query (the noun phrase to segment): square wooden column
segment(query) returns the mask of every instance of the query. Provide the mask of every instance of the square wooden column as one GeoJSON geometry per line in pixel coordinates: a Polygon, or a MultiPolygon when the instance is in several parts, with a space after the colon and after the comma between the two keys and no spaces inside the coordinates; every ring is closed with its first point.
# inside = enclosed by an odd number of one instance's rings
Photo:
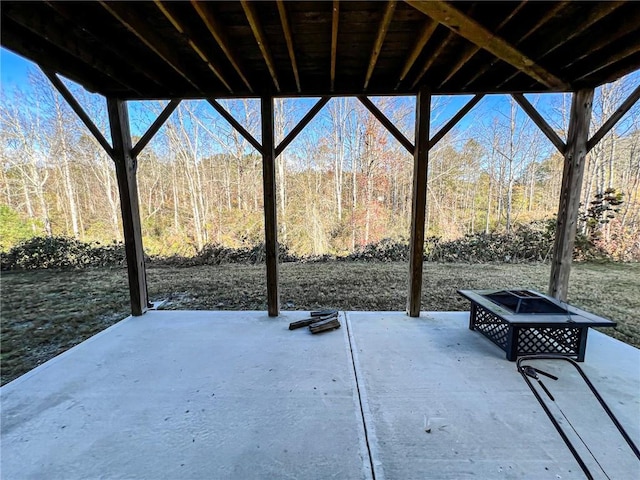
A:
{"type": "Polygon", "coordinates": [[[113,158],[115,162],[123,226],[132,315],[137,316],[141,315],[149,308],[144,257],[139,209],[137,183],[137,161],[131,155],[132,146],[127,105],[124,100],[113,98],[107,98],[107,103],[113,148],[113,158]]]}
{"type": "Polygon", "coordinates": [[[419,92],[416,99],[415,141],[414,156],[412,206],[411,230],[410,235],[409,278],[409,287],[407,307],[407,314],[412,317],[419,317],[421,306],[422,272],[423,264],[427,184],[431,94],[426,88],[422,87],[419,92]]]}
{"type": "Polygon", "coordinates": [[[594,89],[583,89],[573,93],[569,123],[569,128],[565,153],[563,176],[556,228],[549,287],[549,295],[564,301],[567,299],[569,280],[576,233],[585,161],[587,152],[587,147],[594,89]]]}
{"type": "Polygon", "coordinates": [[[262,145],[263,159],[263,184],[265,227],[265,243],[267,286],[267,307],[269,316],[279,316],[279,289],[277,223],[275,151],[273,112],[273,96],[264,96],[261,100],[262,145]]]}

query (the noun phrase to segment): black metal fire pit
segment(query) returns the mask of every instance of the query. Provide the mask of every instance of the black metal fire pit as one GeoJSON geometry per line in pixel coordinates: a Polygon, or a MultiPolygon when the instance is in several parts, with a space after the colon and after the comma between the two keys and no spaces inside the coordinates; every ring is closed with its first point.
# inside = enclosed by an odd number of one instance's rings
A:
{"type": "Polygon", "coordinates": [[[471,308],[469,328],[480,332],[505,351],[508,360],[515,361],[518,356],[537,354],[554,354],[575,357],[577,361],[584,361],[588,327],[614,327],[617,323],[582,310],[533,290],[523,289],[509,289],[507,290],[458,290],[458,293],[471,301],[471,308]]]}

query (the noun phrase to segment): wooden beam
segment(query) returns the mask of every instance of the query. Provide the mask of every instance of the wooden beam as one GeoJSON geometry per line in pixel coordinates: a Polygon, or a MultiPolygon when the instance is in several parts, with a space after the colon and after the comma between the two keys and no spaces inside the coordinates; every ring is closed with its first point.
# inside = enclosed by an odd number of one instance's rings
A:
{"type": "Polygon", "coordinates": [[[259,21],[258,16],[252,3],[246,0],[241,0],[241,4],[258,45],[269,71],[277,91],[279,92],[280,90],[276,69],[270,50],[267,43],[265,34],[259,21]]]}
{"type": "Polygon", "coordinates": [[[636,87],[636,88],[610,117],[587,142],[587,153],[598,144],[603,137],[609,132],[624,115],[640,98],[640,85],[636,87]]]}
{"type": "Polygon", "coordinates": [[[298,69],[290,26],[287,16],[286,8],[283,0],[277,0],[277,5],[284,34],[294,75],[298,93],[301,93],[301,88],[298,69]]]}
{"type": "Polygon", "coordinates": [[[484,94],[476,94],[473,98],[468,101],[436,134],[429,140],[428,145],[429,149],[433,148],[461,119],[484,97],[484,94]]]}
{"type": "Polygon", "coordinates": [[[194,82],[189,74],[184,61],[179,56],[176,52],[155,30],[151,28],[146,20],[139,17],[130,6],[132,5],[125,2],[106,2],[101,0],[99,3],[130,32],[134,35],[186,81],[199,92],[202,93],[202,89],[194,82]]]}
{"type": "Polygon", "coordinates": [[[417,41],[405,63],[400,75],[398,82],[395,88],[397,90],[415,63],[418,57],[432,36],[438,26],[438,23],[428,18],[422,29],[417,41]]]}
{"type": "Polygon", "coordinates": [[[584,89],[573,93],[564,165],[563,176],[557,220],[548,294],[565,302],[567,298],[569,281],[577,224],[588,137],[594,91],[593,89],[584,89]]]}
{"type": "Polygon", "coordinates": [[[413,179],[412,210],[410,240],[409,273],[409,288],[407,306],[407,312],[410,317],[420,317],[421,303],[424,245],[428,164],[431,93],[425,87],[421,87],[417,96],[413,179]]]}
{"type": "MultiPolygon", "coordinates": [[[[525,40],[551,19],[556,17],[561,10],[571,3],[570,1],[561,1],[556,4],[541,17],[532,28],[520,38],[518,40],[515,44],[516,48],[525,40]]],[[[479,69],[476,73],[462,88],[465,89],[481,76],[498,63],[501,59],[495,59],[495,60],[479,69]]]]}
{"type": "Polygon", "coordinates": [[[374,70],[386,36],[389,25],[393,17],[397,1],[393,0],[387,2],[383,16],[379,25],[378,31],[371,54],[367,72],[366,75],[363,89],[366,90],[368,86],[374,70]]]}
{"type": "Polygon", "coordinates": [[[447,45],[452,39],[455,35],[454,31],[449,31],[447,35],[444,40],[440,43],[436,49],[427,59],[424,66],[416,77],[411,87],[413,90],[420,81],[432,65],[438,58],[441,52],[445,49],[447,45]]]}
{"type": "Polygon", "coordinates": [[[179,105],[181,101],[180,99],[172,99],[165,107],[161,113],[138,141],[131,151],[131,156],[136,159],[144,148],[155,135],[173,112],[179,105]]]}
{"type": "Polygon", "coordinates": [[[250,83],[246,77],[235,55],[230,47],[227,38],[215,17],[206,6],[207,2],[203,2],[199,0],[191,0],[191,4],[200,17],[231,64],[236,72],[250,92],[253,93],[253,89],[250,83]]]}
{"type": "Polygon", "coordinates": [[[189,30],[188,25],[179,20],[175,14],[171,12],[166,3],[160,0],[153,0],[158,8],[175,28],[183,37],[187,42],[191,48],[207,66],[210,71],[214,74],[230,93],[233,93],[233,89],[227,81],[217,65],[204,51],[202,47],[198,45],[194,39],[198,36],[189,30]]]}
{"type": "Polygon", "coordinates": [[[261,100],[262,145],[263,167],[263,184],[265,227],[265,244],[267,292],[267,307],[269,316],[278,316],[280,307],[279,292],[279,273],[277,227],[276,180],[274,138],[273,97],[264,95],[261,100]]]}
{"type": "Polygon", "coordinates": [[[107,105],[111,131],[114,147],[114,156],[119,193],[124,234],[128,276],[132,315],[137,316],[141,315],[150,307],[147,290],[146,276],[138,198],[137,179],[137,165],[135,159],[131,155],[131,140],[127,105],[123,100],[112,98],[107,98],[107,105]]]}
{"type": "Polygon", "coordinates": [[[332,21],[331,55],[330,76],[330,91],[333,92],[335,87],[336,66],[337,52],[337,44],[339,21],[339,0],[333,0],[332,21]]]}
{"type": "Polygon", "coordinates": [[[538,112],[535,108],[523,95],[524,94],[511,94],[514,99],[537,126],[547,137],[561,154],[564,154],[567,145],[564,142],[538,112]]]}
{"type": "Polygon", "coordinates": [[[57,76],[53,71],[40,67],[44,74],[50,81],[56,89],[67,102],[72,109],[77,115],[109,156],[114,160],[114,151],[112,147],[82,107],[60,79],[57,76]]]}
{"type": "Polygon", "coordinates": [[[369,98],[365,96],[357,96],[360,101],[373,115],[399,142],[408,152],[413,154],[415,150],[414,144],[409,140],[406,137],[393,123],[393,122],[386,117],[383,112],[381,112],[369,98]]]}
{"type": "Polygon", "coordinates": [[[227,110],[214,99],[207,99],[207,102],[224,118],[256,149],[259,153],[263,154],[263,147],[227,110]]]}
{"type": "Polygon", "coordinates": [[[275,157],[278,157],[284,150],[297,136],[304,128],[328,102],[332,98],[329,96],[324,96],[316,103],[298,123],[280,143],[275,149],[275,157]]]}
{"type": "MultiPolygon", "coordinates": [[[[455,75],[473,56],[482,49],[473,43],[468,49],[460,58],[456,64],[452,67],[450,71],[438,87],[438,90],[455,75]]],[[[494,32],[499,33],[504,26],[527,4],[527,0],[524,0],[519,3],[501,22],[496,28],[494,32]]]]}
{"type": "Polygon", "coordinates": [[[565,82],[543,68],[503,39],[494,35],[486,28],[447,2],[421,1],[407,0],[407,3],[453,31],[457,34],[477,45],[546,86],[558,90],[568,90],[569,86],[565,82]]]}

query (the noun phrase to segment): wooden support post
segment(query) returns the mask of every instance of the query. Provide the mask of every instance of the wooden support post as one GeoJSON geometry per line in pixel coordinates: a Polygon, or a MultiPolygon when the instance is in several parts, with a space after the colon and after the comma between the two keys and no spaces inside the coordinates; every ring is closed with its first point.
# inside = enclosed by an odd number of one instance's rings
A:
{"type": "Polygon", "coordinates": [[[141,315],[149,308],[144,257],[138,199],[137,182],[137,166],[136,159],[131,155],[132,147],[127,106],[124,100],[113,98],[107,98],[107,103],[113,148],[113,158],[115,162],[117,180],[118,184],[123,225],[132,315],[137,316],[141,315]]]}
{"type": "Polygon", "coordinates": [[[558,213],[549,287],[549,295],[564,301],[567,301],[568,286],[577,226],[577,222],[588,137],[594,89],[583,89],[573,93],[568,135],[564,157],[564,169],[558,213]]]}
{"type": "Polygon", "coordinates": [[[276,198],[276,182],[274,132],[273,121],[273,96],[262,96],[261,104],[262,144],[263,166],[263,184],[265,227],[265,242],[267,285],[267,304],[269,316],[279,316],[279,288],[278,265],[277,219],[276,198]]]}
{"type": "Polygon", "coordinates": [[[409,288],[407,310],[408,315],[412,317],[419,317],[421,306],[422,274],[424,246],[427,181],[429,141],[429,133],[431,94],[425,87],[421,87],[417,96],[414,158],[412,206],[412,212],[410,241],[409,276],[409,288]]]}

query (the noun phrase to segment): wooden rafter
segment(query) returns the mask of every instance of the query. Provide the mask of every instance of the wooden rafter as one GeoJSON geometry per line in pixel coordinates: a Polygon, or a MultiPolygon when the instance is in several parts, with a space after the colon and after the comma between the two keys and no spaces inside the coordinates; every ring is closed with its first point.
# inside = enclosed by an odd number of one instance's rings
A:
{"type": "Polygon", "coordinates": [[[241,0],[241,4],[255,38],[269,71],[277,91],[279,92],[280,88],[274,61],[267,43],[265,34],[259,20],[258,16],[252,3],[246,0],[241,0]]]}
{"type": "Polygon", "coordinates": [[[529,101],[525,98],[523,94],[511,94],[514,99],[531,119],[552,143],[561,154],[564,154],[566,147],[565,143],[557,134],[529,101]]]}
{"type": "Polygon", "coordinates": [[[131,151],[131,157],[136,158],[155,135],[158,131],[181,102],[181,99],[171,99],[160,114],[134,146],[131,151]]]}
{"type": "Polygon", "coordinates": [[[549,88],[561,90],[569,90],[569,86],[565,82],[537,64],[506,41],[497,36],[480,24],[447,2],[423,1],[406,0],[410,5],[447,27],[459,35],[486,50],[498,58],[506,62],[549,88]]]}
{"type": "Polygon", "coordinates": [[[284,150],[297,136],[304,128],[328,102],[332,98],[329,96],[324,96],[316,103],[298,123],[280,143],[275,149],[275,156],[278,157],[284,150]]]}
{"type": "Polygon", "coordinates": [[[245,75],[235,55],[229,45],[229,43],[223,30],[214,16],[207,7],[206,2],[191,0],[191,3],[193,7],[229,61],[238,75],[251,93],[253,93],[253,88],[245,75]]]}
{"type": "Polygon", "coordinates": [[[134,35],[152,51],[193,87],[198,91],[202,93],[202,89],[191,78],[183,61],[169,45],[154,30],[150,28],[148,23],[137,15],[129,6],[123,2],[110,2],[100,1],[101,5],[129,31],[134,35]]]}
{"type": "MultiPolygon", "coordinates": [[[[550,20],[556,17],[560,11],[570,4],[570,1],[562,1],[557,4],[542,17],[536,23],[532,28],[521,37],[518,40],[515,44],[516,48],[525,40],[550,20]]],[[[472,78],[465,83],[463,89],[465,89],[485,73],[496,65],[501,59],[496,59],[480,68],[472,78]]]]}
{"type": "Polygon", "coordinates": [[[396,86],[394,90],[397,90],[415,63],[415,62],[429,40],[432,36],[438,26],[438,23],[428,18],[422,29],[417,41],[412,50],[405,63],[396,86]]]}
{"type": "Polygon", "coordinates": [[[98,71],[124,87],[139,93],[144,84],[140,81],[135,82],[122,78],[122,71],[115,68],[110,64],[95,58],[94,54],[72,38],[84,34],[80,28],[73,24],[50,21],[51,13],[46,7],[36,6],[27,14],[24,10],[3,6],[5,16],[24,28],[45,39],[72,57],[98,71]]]}
{"type": "Polygon", "coordinates": [[[337,45],[339,22],[339,0],[333,0],[332,17],[332,26],[331,49],[330,81],[330,91],[334,92],[335,85],[337,50],[337,45]]]}
{"type": "Polygon", "coordinates": [[[562,70],[565,70],[584,59],[596,52],[600,51],[616,41],[627,35],[631,34],[637,31],[640,24],[640,10],[637,10],[625,18],[625,22],[617,26],[615,31],[608,32],[606,42],[594,44],[592,47],[576,53],[563,65],[562,70]]]}
{"type": "Polygon", "coordinates": [[[160,0],[154,0],[155,4],[174,27],[186,40],[189,45],[192,49],[208,67],[210,71],[214,74],[230,93],[234,93],[232,88],[216,64],[195,41],[196,36],[191,32],[187,25],[180,21],[175,14],[172,13],[166,3],[160,0]]]}
{"type": "Polygon", "coordinates": [[[636,39],[634,43],[617,52],[613,54],[608,57],[606,62],[600,65],[595,68],[590,68],[590,70],[585,73],[575,80],[579,81],[591,75],[616,63],[640,52],[640,39],[636,39]]]}
{"type": "Polygon", "coordinates": [[[477,94],[464,105],[435,135],[429,140],[428,147],[430,149],[434,147],[467,113],[484,97],[484,94],[477,94]]]}
{"type": "Polygon", "coordinates": [[[415,149],[414,144],[409,140],[406,137],[384,113],[380,111],[374,103],[366,96],[358,96],[359,101],[369,110],[372,114],[398,141],[409,153],[413,154],[415,149]]]}
{"type": "Polygon", "coordinates": [[[588,141],[587,144],[587,152],[589,152],[615,125],[624,115],[640,98],[640,84],[610,117],[588,141]]]}
{"type": "MultiPolygon", "coordinates": [[[[597,22],[611,13],[625,3],[624,1],[608,1],[606,2],[594,2],[595,6],[585,21],[581,25],[581,30],[574,30],[569,34],[564,36],[562,42],[555,42],[543,53],[538,58],[539,61],[564,45],[597,22]]],[[[510,76],[498,85],[499,88],[507,83],[520,74],[520,72],[516,72],[510,76]]]]}
{"type": "Polygon", "coordinates": [[[449,31],[445,39],[439,44],[437,48],[427,59],[424,66],[416,77],[411,87],[413,89],[420,81],[424,76],[429,69],[438,58],[440,54],[446,47],[449,42],[453,39],[455,35],[454,31],[449,31]]]}
{"type": "Polygon", "coordinates": [[[292,34],[287,15],[285,4],[283,0],[277,0],[277,5],[282,26],[283,31],[285,38],[289,55],[291,61],[297,89],[300,93],[301,88],[298,69],[293,42],[292,34]]]}
{"type": "Polygon", "coordinates": [[[207,99],[207,102],[241,134],[259,153],[263,153],[262,146],[232,115],[221,105],[214,99],[207,99]]]}
{"type": "MultiPolygon", "coordinates": [[[[482,49],[478,45],[472,44],[453,67],[437,88],[441,88],[446,83],[477,53],[482,49]]],[[[500,24],[496,27],[495,31],[500,32],[505,25],[520,12],[521,9],[526,5],[527,1],[525,0],[519,3],[510,14],[505,17],[500,24]]]]}
{"type": "Polygon", "coordinates": [[[366,90],[373,73],[378,58],[381,51],[384,40],[386,36],[389,25],[393,17],[397,1],[393,0],[387,2],[383,16],[379,25],[378,31],[371,54],[367,72],[366,75],[363,89],[366,90]]]}
{"type": "MultiPolygon", "coordinates": [[[[148,87],[148,80],[159,86],[163,85],[164,81],[151,73],[146,68],[141,68],[136,61],[132,61],[132,59],[128,52],[123,52],[117,44],[106,44],[105,46],[118,61],[126,65],[130,71],[135,71],[141,77],[146,78],[145,82],[148,87]]],[[[73,24],[78,24],[79,20],[77,16],[77,10],[71,2],[48,1],[44,2],[57,14],[73,24]]],[[[83,25],[82,29],[84,33],[90,36],[96,42],[100,42],[100,34],[96,30],[97,25],[83,25]]],[[[65,36],[70,37],[70,32],[65,32],[65,36]]]]}
{"type": "Polygon", "coordinates": [[[48,69],[40,68],[56,89],[63,97],[85,125],[93,135],[98,142],[109,156],[114,160],[114,152],[112,147],[79,103],[72,94],[54,72],[48,69]]]}

